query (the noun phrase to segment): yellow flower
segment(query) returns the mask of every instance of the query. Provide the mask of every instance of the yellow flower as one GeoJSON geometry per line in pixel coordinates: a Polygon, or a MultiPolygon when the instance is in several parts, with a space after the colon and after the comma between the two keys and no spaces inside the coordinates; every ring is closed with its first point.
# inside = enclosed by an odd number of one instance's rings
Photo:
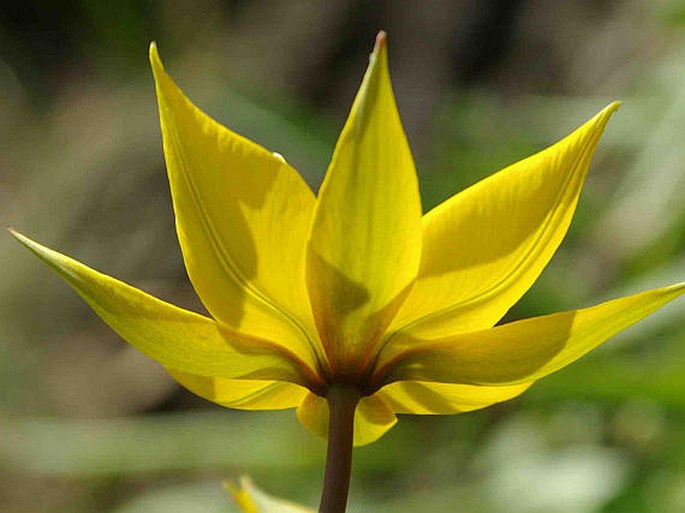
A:
{"type": "Polygon", "coordinates": [[[256,487],[250,478],[243,476],[238,483],[226,482],[224,486],[228,490],[236,504],[242,513],[315,513],[315,511],[295,503],[271,496],[256,487]]]}
{"type": "Polygon", "coordinates": [[[395,104],[388,72],[385,38],[381,35],[317,196],[283,158],[223,127],[193,105],[165,72],[154,43],[149,52],[156,83],[165,154],[180,245],[191,282],[212,317],[182,310],[15,233],[19,240],[57,271],[117,333],[137,348],[166,367],[174,378],[196,394],[227,407],[245,409],[298,408],[298,417],[310,430],[326,436],[328,417],[327,392],[333,384],[354,385],[362,397],[356,410],[354,437],[357,446],[376,440],[396,423],[396,413],[451,414],[478,409],[517,396],[537,380],[569,364],[609,338],[685,292],[685,282],[584,308],[493,327],[534,282],[555,252],[569,226],[596,144],[618,102],[610,105],[566,138],[461,192],[423,216],[415,168],[395,104]]]}

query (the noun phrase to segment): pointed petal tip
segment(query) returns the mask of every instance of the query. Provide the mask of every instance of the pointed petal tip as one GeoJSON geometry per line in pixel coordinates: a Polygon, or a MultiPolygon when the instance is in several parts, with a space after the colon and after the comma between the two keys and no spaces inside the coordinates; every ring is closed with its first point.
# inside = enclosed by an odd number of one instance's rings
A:
{"type": "Polygon", "coordinates": [[[613,101],[607,105],[590,119],[583,125],[595,133],[596,138],[594,143],[598,143],[600,138],[613,114],[618,110],[621,105],[621,101],[613,101]]]}
{"type": "Polygon", "coordinates": [[[685,281],[683,281],[674,284],[666,288],[680,294],[685,293],[685,281]]]}
{"type": "Polygon", "coordinates": [[[387,46],[387,35],[385,31],[381,30],[380,30],[377,35],[376,37],[374,49],[374,53],[379,53],[379,51],[387,46]]]}
{"type": "Polygon", "coordinates": [[[164,67],[160,58],[156,42],[152,41],[149,47],[149,59],[152,69],[154,75],[157,76],[160,72],[164,72],[164,67]]]}
{"type": "Polygon", "coordinates": [[[381,30],[377,35],[374,46],[373,51],[370,57],[370,68],[375,68],[374,64],[379,62],[383,62],[387,64],[387,36],[386,32],[381,30]]]}
{"type": "Polygon", "coordinates": [[[608,116],[612,115],[614,113],[621,107],[622,103],[621,101],[613,101],[603,109],[601,113],[608,116]]]}
{"type": "Polygon", "coordinates": [[[602,125],[605,125],[616,111],[619,109],[622,103],[619,101],[613,101],[605,107],[596,115],[594,119],[602,125]]]}
{"type": "Polygon", "coordinates": [[[13,228],[11,227],[6,227],[7,231],[20,242],[25,245],[27,245],[33,241],[13,228]]]}
{"type": "Polygon", "coordinates": [[[9,227],[8,230],[12,236],[16,238],[20,243],[35,254],[41,258],[46,254],[50,254],[51,250],[21,233],[9,227]]]}
{"type": "Polygon", "coordinates": [[[11,235],[21,243],[26,246],[28,247],[29,246],[29,242],[33,242],[32,241],[22,234],[14,229],[15,228],[7,226],[6,229],[9,233],[11,235]]]}

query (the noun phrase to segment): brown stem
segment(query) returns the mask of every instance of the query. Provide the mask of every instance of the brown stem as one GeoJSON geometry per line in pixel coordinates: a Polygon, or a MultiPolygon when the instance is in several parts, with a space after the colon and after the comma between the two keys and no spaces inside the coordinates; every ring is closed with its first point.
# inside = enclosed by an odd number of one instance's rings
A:
{"type": "Polygon", "coordinates": [[[354,419],[355,410],[361,396],[355,387],[339,385],[334,385],[328,390],[327,397],[330,413],[327,458],[322,496],[318,513],[345,513],[350,480],[352,456],[354,419]]]}

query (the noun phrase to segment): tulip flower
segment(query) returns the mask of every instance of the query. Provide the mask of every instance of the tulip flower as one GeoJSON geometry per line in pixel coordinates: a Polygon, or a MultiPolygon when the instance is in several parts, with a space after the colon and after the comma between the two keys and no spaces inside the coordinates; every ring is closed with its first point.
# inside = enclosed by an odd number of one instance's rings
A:
{"type": "Polygon", "coordinates": [[[13,232],[16,237],[64,278],[109,326],[136,348],[161,363],[178,382],[198,395],[226,407],[257,410],[295,408],[303,425],[328,439],[329,451],[320,512],[344,512],[348,488],[352,446],[373,443],[397,422],[396,414],[452,414],[479,409],[518,396],[537,380],[565,366],[685,292],[685,282],[583,308],[500,325],[495,325],[532,285],[552,257],[569,227],[595,148],[618,103],[612,103],[564,139],[470,187],[423,215],[414,163],[397,110],[389,77],[385,34],[381,33],[319,192],[315,194],[284,158],[225,128],[193,105],[165,71],[154,43],[149,52],[156,85],[164,149],[179,240],[188,275],[209,317],[178,308],[13,232]]]}

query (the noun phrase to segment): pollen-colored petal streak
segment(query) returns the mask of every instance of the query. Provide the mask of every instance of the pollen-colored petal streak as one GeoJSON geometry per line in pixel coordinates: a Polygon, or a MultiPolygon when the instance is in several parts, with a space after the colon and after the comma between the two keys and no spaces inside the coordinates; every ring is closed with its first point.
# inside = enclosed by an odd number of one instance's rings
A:
{"type": "Polygon", "coordinates": [[[275,410],[291,408],[299,406],[308,392],[306,388],[290,383],[279,381],[239,380],[203,376],[183,372],[167,368],[170,375],[183,386],[197,395],[222,406],[236,409],[251,410],[275,410]]]}
{"type": "Polygon", "coordinates": [[[685,292],[685,282],[617,299],[592,307],[533,318],[507,324],[486,330],[427,340],[397,337],[386,348],[380,359],[386,382],[412,380],[462,384],[499,385],[512,385],[534,381],[567,365],[584,355],[612,336],[635,323],[685,292]]]}
{"type": "MultiPolygon", "coordinates": [[[[361,446],[369,444],[377,440],[396,424],[397,419],[389,405],[378,394],[361,398],[356,410],[354,422],[354,446],[361,446]]],[[[309,392],[297,411],[297,415],[302,424],[320,437],[327,438],[329,425],[329,409],[326,399],[309,392]]]]}
{"type": "Polygon", "coordinates": [[[512,399],[527,390],[532,383],[526,383],[508,386],[491,386],[451,384],[411,381],[401,381],[390,384],[375,394],[382,398],[392,409],[395,413],[410,414],[454,414],[472,411],[490,406],[494,404],[512,399]]]}
{"type": "Polygon", "coordinates": [[[280,380],[298,383],[307,382],[300,373],[301,366],[288,359],[269,342],[228,336],[213,320],[168,304],[116,279],[100,273],[68,257],[41,245],[16,232],[11,232],[15,237],[59,274],[92,308],[113,330],[139,350],[164,365],[181,371],[207,376],[222,376],[228,378],[243,378],[267,380],[280,380]]]}
{"type": "Polygon", "coordinates": [[[593,153],[606,124],[619,104],[614,102],[577,130],[554,145],[487,178],[453,197],[426,214],[423,221],[423,252],[419,278],[393,324],[394,329],[407,330],[417,337],[433,337],[488,328],[494,325],[534,282],[552,257],[569,227],[593,153]]]}
{"type": "Polygon", "coordinates": [[[296,353],[313,368],[319,350],[304,279],[305,250],[315,199],[313,193],[297,173],[283,159],[222,126],[193,105],[167,74],[153,44],[149,52],[156,83],[165,155],[175,214],[177,231],[188,274],[200,298],[214,318],[238,332],[273,340],[296,353]]]}
{"type": "Polygon", "coordinates": [[[414,164],[399,117],[389,79],[385,42],[381,37],[339,140],[318,198],[308,249],[307,262],[307,281],[316,323],[324,345],[340,375],[368,360],[378,340],[396,313],[417,273],[421,252],[420,200],[414,164]]]}

